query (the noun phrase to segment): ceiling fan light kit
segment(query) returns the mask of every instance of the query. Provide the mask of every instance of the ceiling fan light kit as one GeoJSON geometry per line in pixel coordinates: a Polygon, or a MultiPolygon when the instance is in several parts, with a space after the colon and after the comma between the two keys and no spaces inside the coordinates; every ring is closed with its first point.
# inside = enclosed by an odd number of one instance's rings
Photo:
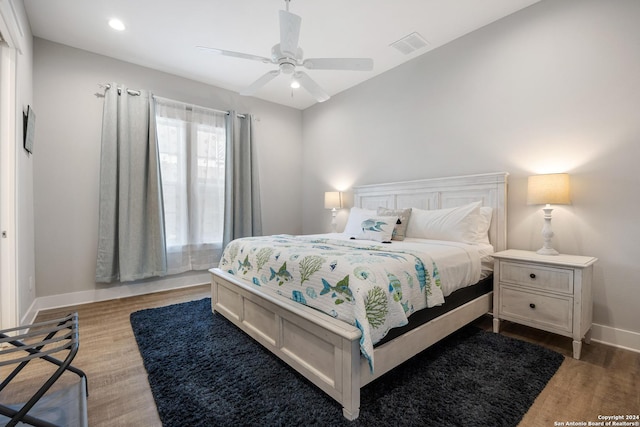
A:
{"type": "Polygon", "coordinates": [[[312,79],[305,72],[296,70],[296,66],[314,70],[338,70],[369,71],[373,70],[373,60],[369,58],[313,58],[303,59],[303,50],[298,46],[301,23],[301,17],[289,12],[289,0],[285,0],[286,10],[279,10],[280,26],[280,42],[271,48],[271,58],[208,47],[198,46],[202,50],[217,54],[278,65],[278,69],[266,73],[240,92],[241,95],[249,96],[254,94],[262,87],[281,74],[292,75],[291,88],[296,88],[301,86],[306,90],[319,102],[326,101],[331,97],[312,79]]]}

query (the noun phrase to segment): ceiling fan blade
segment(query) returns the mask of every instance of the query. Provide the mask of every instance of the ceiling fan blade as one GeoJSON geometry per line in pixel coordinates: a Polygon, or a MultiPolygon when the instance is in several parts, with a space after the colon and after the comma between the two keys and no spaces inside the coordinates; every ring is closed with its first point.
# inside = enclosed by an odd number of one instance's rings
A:
{"type": "Polygon", "coordinates": [[[330,97],[321,87],[304,72],[295,72],[295,78],[297,78],[301,85],[303,87],[319,102],[323,102],[329,99],[330,97]]]}
{"type": "Polygon", "coordinates": [[[299,16],[284,10],[279,10],[280,24],[280,48],[282,52],[288,54],[292,57],[295,57],[298,47],[301,22],[301,17],[299,16]]]}
{"type": "Polygon", "coordinates": [[[303,61],[302,65],[308,69],[342,70],[365,71],[371,71],[373,68],[373,60],[370,58],[310,58],[303,61]]]}
{"type": "Polygon", "coordinates": [[[240,58],[259,61],[265,63],[273,63],[271,59],[264,57],[248,54],[220,49],[202,46],[197,46],[198,49],[211,53],[220,55],[240,58]]]}
{"type": "Polygon", "coordinates": [[[240,92],[240,95],[249,96],[253,95],[256,91],[276,77],[280,74],[280,70],[273,70],[268,72],[262,76],[257,80],[249,86],[240,92]]]}

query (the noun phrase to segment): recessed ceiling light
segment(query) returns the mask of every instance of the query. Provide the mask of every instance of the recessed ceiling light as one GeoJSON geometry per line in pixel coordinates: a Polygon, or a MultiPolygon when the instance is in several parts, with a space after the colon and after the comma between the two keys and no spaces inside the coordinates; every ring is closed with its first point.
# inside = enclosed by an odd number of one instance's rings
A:
{"type": "Polygon", "coordinates": [[[112,18],[114,19],[109,20],[109,26],[115,30],[119,31],[123,31],[125,30],[125,26],[123,22],[120,20],[116,18],[112,18]]]}

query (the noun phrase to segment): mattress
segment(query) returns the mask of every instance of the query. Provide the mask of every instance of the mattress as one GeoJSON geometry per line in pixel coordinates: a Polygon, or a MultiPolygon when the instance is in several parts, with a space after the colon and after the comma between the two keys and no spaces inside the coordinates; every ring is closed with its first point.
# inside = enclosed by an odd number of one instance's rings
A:
{"type": "Polygon", "coordinates": [[[404,326],[392,329],[388,333],[384,338],[376,343],[374,347],[382,345],[426,323],[475,299],[492,291],[493,289],[493,275],[491,274],[483,278],[477,283],[457,290],[445,298],[444,304],[431,308],[419,311],[413,314],[409,319],[409,323],[404,326]]]}

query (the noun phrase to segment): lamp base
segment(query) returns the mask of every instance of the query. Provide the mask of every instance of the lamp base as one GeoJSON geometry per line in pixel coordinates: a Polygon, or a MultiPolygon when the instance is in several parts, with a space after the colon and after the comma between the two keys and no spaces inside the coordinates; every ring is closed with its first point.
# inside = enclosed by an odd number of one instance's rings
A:
{"type": "Polygon", "coordinates": [[[546,248],[544,247],[536,251],[537,254],[544,255],[550,255],[554,256],[555,255],[559,255],[559,252],[556,250],[552,248],[546,248]]]}
{"type": "Polygon", "coordinates": [[[334,233],[336,233],[337,224],[336,222],[336,218],[337,212],[336,208],[332,208],[332,220],[331,225],[333,234],[334,233]]]}
{"type": "Polygon", "coordinates": [[[552,244],[551,242],[554,235],[551,227],[552,209],[548,203],[544,209],[543,207],[544,217],[544,223],[542,231],[542,234],[544,241],[543,247],[537,251],[538,254],[543,255],[559,255],[558,251],[552,248],[552,244]]]}

